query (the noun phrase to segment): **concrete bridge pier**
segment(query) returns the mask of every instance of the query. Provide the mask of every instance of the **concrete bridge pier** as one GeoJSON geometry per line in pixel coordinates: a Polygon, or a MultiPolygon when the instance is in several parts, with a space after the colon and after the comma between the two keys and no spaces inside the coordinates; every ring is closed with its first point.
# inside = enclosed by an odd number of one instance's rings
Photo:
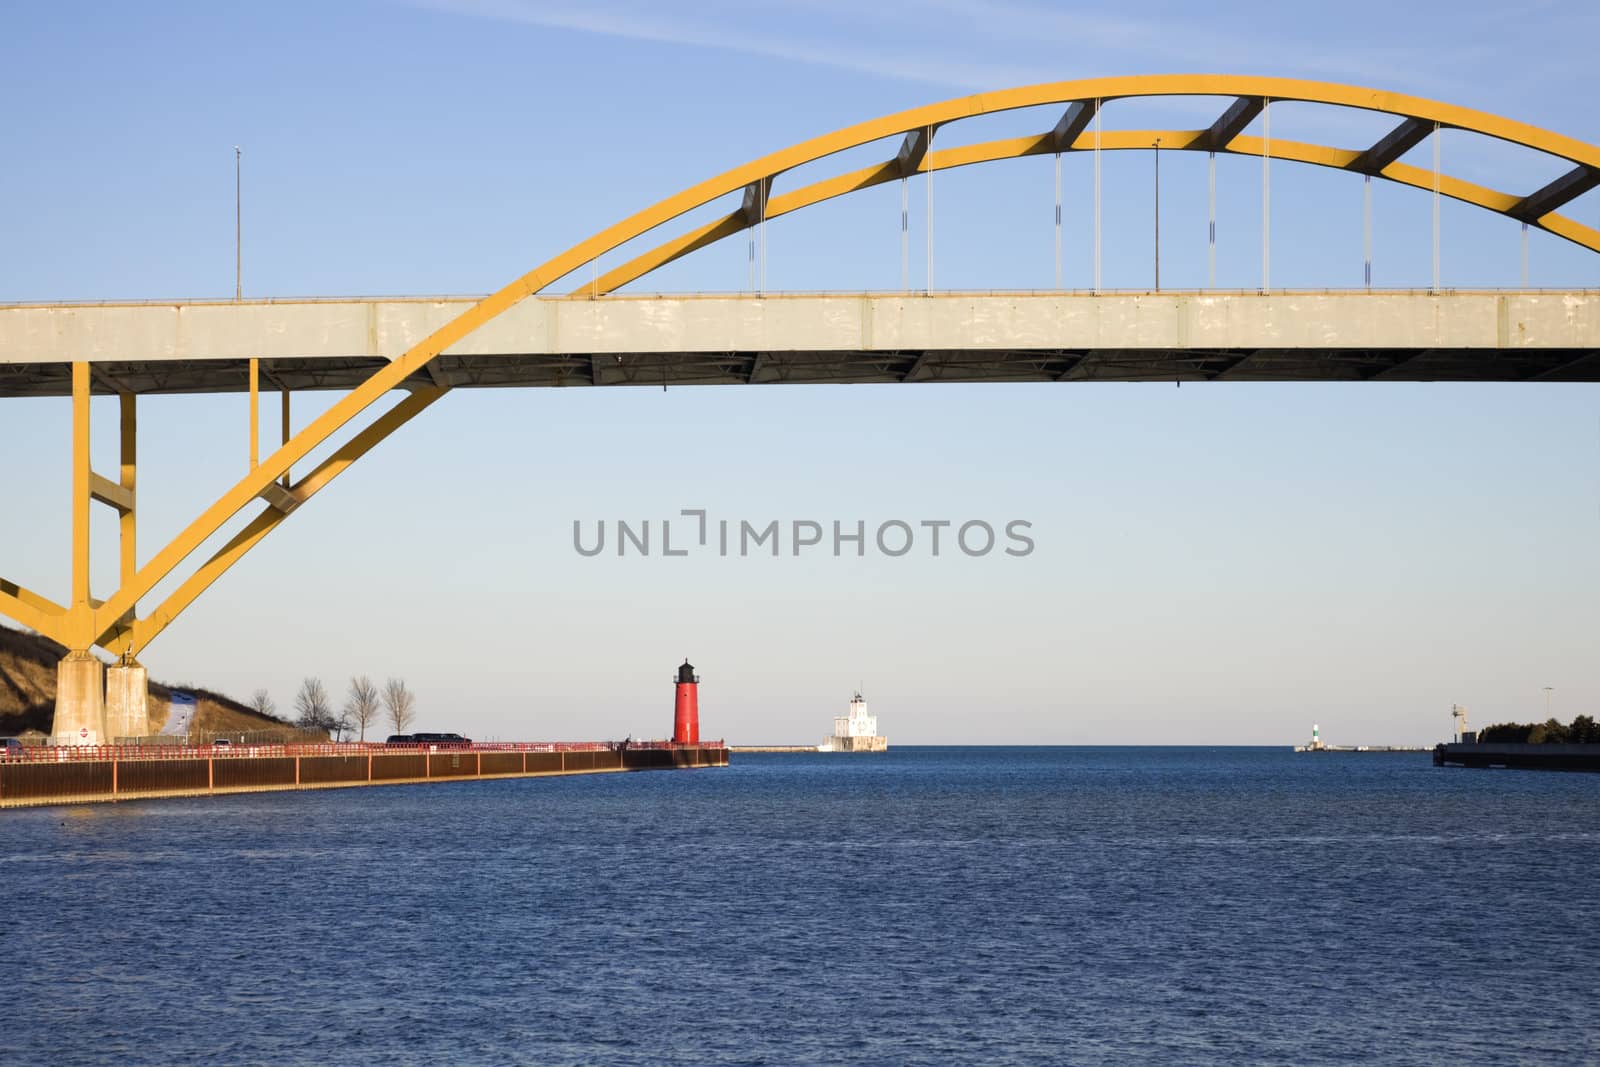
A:
{"type": "Polygon", "coordinates": [[[52,728],[52,740],[59,745],[94,745],[108,742],[105,702],[105,668],[101,661],[87,650],[73,650],[58,663],[58,680],[55,711],[52,728]]]}
{"type": "Polygon", "coordinates": [[[114,743],[118,738],[142,737],[150,733],[148,710],[148,676],[146,668],[130,658],[106,669],[105,722],[105,740],[114,743]]]}

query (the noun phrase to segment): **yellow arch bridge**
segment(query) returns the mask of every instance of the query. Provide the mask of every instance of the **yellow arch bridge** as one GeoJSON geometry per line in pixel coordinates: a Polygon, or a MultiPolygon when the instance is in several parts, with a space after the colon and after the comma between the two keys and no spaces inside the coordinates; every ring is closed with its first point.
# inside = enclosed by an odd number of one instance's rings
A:
{"type": "Polygon", "coordinates": [[[1600,148],[1510,119],[1420,98],[1349,86],[1274,78],[1174,75],[1062,82],[962,97],[862,123],[767,155],[664,199],[577,244],[480,300],[257,301],[0,307],[0,396],[69,395],[73,401],[71,590],[64,603],[0,578],[0,612],[70,649],[61,666],[54,733],[59,740],[99,740],[144,733],[144,676],[133,657],[251,548],[361,456],[456,387],[1037,380],[1389,380],[1600,381],[1600,294],[1592,292],[1473,292],[1421,291],[1290,292],[1271,288],[1265,239],[1261,287],[1250,292],[1106,292],[1091,291],[633,297],[615,291],[698,249],[823,201],[919,174],[1026,156],[1096,153],[1103,151],[1180,150],[1288,161],[1383,180],[1484,208],[1599,252],[1600,232],[1560,213],[1563,206],[1600,183],[1600,148]],[[248,391],[250,460],[238,482],[143,562],[137,549],[137,398],[141,393],[248,391]],[[1444,128],[1471,131],[1564,160],[1569,168],[1542,188],[1502,192],[1401,160],[1444,128]],[[1393,128],[1373,144],[1335,147],[1270,138],[1270,108],[1277,100],[1351,108],[1393,116],[1393,128]],[[1218,97],[1228,101],[1209,127],[1188,130],[1106,129],[1101,112],[1110,101],[1151,97],[1218,97]],[[936,148],[940,132],[978,115],[1059,104],[1059,120],[1032,136],[936,148]],[[675,234],[562,296],[546,292],[607,254],[700,208],[742,193],[734,211],[675,234]],[[90,595],[90,511],[97,502],[120,515],[120,586],[103,600],[90,595]],[[114,478],[90,468],[90,397],[120,395],[121,466],[114,478]],[[898,152],[878,164],[786,189],[783,176],[841,151],[899,137],[898,152]],[[289,396],[303,389],[340,389],[344,396],[298,432],[290,433],[289,396]],[[282,393],[282,447],[258,456],[261,389],[282,393]],[[243,511],[259,510],[229,541],[195,565],[187,561],[243,511]],[[366,425],[307,472],[291,472],[344,428],[363,418],[366,425]],[[142,615],[138,603],[169,578],[182,578],[161,603],[142,615]],[[93,647],[120,658],[108,680],[93,647]]]}

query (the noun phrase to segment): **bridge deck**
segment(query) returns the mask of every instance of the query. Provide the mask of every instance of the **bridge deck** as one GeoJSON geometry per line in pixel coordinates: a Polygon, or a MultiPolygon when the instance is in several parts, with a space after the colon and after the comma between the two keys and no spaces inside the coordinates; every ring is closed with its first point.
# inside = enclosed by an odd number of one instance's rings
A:
{"type": "MultiPolygon", "coordinates": [[[[1565,291],[1415,291],[843,294],[562,297],[531,297],[448,350],[417,382],[469,387],[786,383],[1207,380],[1600,381],[1600,290],[1565,291]]],[[[473,304],[474,297],[20,305],[0,307],[0,396],[70,396],[70,362],[91,361],[95,392],[176,393],[245,391],[249,358],[263,360],[264,387],[347,389],[473,304]]]]}

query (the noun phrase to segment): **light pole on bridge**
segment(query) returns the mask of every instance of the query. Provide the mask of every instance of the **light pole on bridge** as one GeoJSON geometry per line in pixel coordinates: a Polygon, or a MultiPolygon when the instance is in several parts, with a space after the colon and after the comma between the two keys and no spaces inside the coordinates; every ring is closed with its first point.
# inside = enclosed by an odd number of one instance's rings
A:
{"type": "Polygon", "coordinates": [[[242,300],[242,155],[240,146],[235,144],[236,167],[236,302],[242,300]]]}

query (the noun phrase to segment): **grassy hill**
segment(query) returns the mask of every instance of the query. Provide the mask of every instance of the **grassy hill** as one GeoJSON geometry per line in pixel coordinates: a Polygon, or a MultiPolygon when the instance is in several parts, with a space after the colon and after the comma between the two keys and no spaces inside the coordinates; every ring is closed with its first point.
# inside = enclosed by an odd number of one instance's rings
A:
{"type": "MultiPolygon", "coordinates": [[[[0,735],[42,739],[50,730],[56,691],[56,664],[67,650],[47,638],[0,625],[0,735]]],[[[218,734],[295,729],[289,721],[263,715],[224,695],[187,685],[173,686],[152,682],[149,687],[149,734],[157,733],[166,721],[172,689],[194,693],[196,700],[195,735],[205,738],[218,734]]]]}

